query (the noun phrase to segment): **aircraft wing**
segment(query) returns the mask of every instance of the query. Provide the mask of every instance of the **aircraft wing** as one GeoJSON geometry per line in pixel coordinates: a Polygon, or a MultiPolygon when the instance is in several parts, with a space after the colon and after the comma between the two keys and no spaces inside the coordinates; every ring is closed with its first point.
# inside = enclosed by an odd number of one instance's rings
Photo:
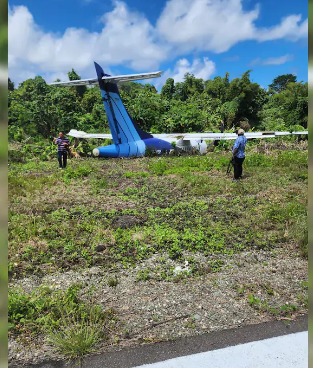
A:
{"type": "MultiPolygon", "coordinates": [[[[238,137],[236,133],[172,133],[168,134],[153,134],[154,138],[165,139],[183,139],[184,141],[195,140],[233,140],[238,137]]],[[[249,132],[245,133],[245,137],[248,139],[274,138],[278,136],[291,135],[295,135],[308,134],[308,131],[291,132],[276,132],[272,131],[270,132],[249,132]]]]}
{"type": "MultiPolygon", "coordinates": [[[[163,139],[181,139],[185,141],[196,140],[234,140],[238,137],[236,133],[181,133],[173,133],[171,134],[154,134],[152,135],[156,138],[163,139]]],[[[246,138],[248,139],[250,138],[275,137],[275,134],[268,135],[264,136],[262,136],[262,132],[258,133],[245,133],[246,138]]]]}
{"type": "Polygon", "coordinates": [[[203,140],[207,139],[208,140],[213,139],[213,140],[217,139],[221,140],[221,139],[225,140],[226,139],[236,139],[237,137],[238,136],[234,133],[172,133],[168,134],[154,134],[152,135],[156,138],[163,139],[182,139],[186,141],[191,140],[197,140],[201,139],[203,140]]]}
{"type": "Polygon", "coordinates": [[[84,139],[91,138],[108,139],[112,139],[112,135],[110,134],[89,134],[82,131],[78,131],[74,129],[73,129],[66,135],[71,136],[77,138],[86,138],[84,139]]]}
{"type": "MultiPolygon", "coordinates": [[[[185,141],[196,140],[234,140],[238,137],[236,133],[171,133],[167,134],[153,134],[153,137],[170,141],[171,139],[175,140],[182,139],[185,141]]],[[[249,132],[245,133],[245,137],[248,139],[274,138],[278,136],[295,135],[307,135],[309,131],[300,131],[296,132],[249,132]]],[[[73,129],[66,135],[72,136],[78,138],[85,138],[112,139],[112,134],[105,134],[97,133],[91,134],[73,129]]]]}
{"type": "Polygon", "coordinates": [[[275,135],[279,136],[282,135],[304,135],[302,134],[307,135],[308,133],[308,131],[298,131],[290,133],[288,132],[275,132],[275,135]]]}
{"type": "MultiPolygon", "coordinates": [[[[105,83],[114,83],[131,81],[147,79],[160,77],[162,75],[163,71],[160,71],[151,73],[133,74],[126,75],[112,76],[103,76],[102,79],[105,83]]],[[[87,79],[77,80],[62,82],[55,82],[50,84],[50,85],[61,86],[75,86],[75,87],[79,86],[94,85],[98,84],[98,80],[99,79],[96,78],[92,79],[87,79]]]]}

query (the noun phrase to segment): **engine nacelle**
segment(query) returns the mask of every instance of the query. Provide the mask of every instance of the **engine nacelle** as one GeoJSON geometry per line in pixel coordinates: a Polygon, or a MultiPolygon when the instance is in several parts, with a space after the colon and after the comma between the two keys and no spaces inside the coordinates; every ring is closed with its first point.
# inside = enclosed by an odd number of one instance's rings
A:
{"type": "Polygon", "coordinates": [[[199,151],[202,154],[206,154],[207,152],[207,145],[205,141],[203,140],[187,140],[179,139],[177,142],[176,146],[180,149],[184,151],[191,152],[195,150],[199,151]]]}

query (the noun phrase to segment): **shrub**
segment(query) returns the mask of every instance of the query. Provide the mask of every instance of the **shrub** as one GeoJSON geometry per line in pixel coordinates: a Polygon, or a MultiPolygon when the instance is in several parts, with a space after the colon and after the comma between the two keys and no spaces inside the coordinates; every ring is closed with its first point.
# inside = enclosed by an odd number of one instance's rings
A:
{"type": "Polygon", "coordinates": [[[10,162],[25,163],[25,156],[24,152],[23,152],[19,150],[9,150],[8,153],[8,160],[10,164],[10,162]]]}
{"type": "Polygon", "coordinates": [[[75,169],[71,167],[67,168],[66,172],[64,174],[64,178],[67,179],[74,179],[79,178],[86,177],[95,170],[92,169],[88,166],[81,166],[76,169],[75,169]]]}

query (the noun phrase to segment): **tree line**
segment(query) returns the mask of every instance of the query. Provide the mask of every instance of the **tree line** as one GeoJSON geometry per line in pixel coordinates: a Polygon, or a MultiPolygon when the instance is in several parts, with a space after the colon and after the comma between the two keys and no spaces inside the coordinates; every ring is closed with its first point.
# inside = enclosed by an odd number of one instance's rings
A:
{"type": "MultiPolygon", "coordinates": [[[[143,129],[152,133],[191,132],[218,131],[220,120],[224,121],[226,131],[242,125],[248,128],[262,130],[299,130],[307,128],[308,110],[308,83],[298,82],[295,75],[290,74],[280,75],[265,89],[250,80],[250,69],[240,77],[230,81],[228,72],[224,77],[217,76],[213,79],[205,80],[197,78],[192,74],[186,73],[182,82],[175,83],[172,78],[168,78],[159,93],[153,85],[133,82],[124,83],[119,86],[121,97],[133,120],[143,129]]],[[[13,82],[9,79],[8,92],[9,139],[20,140],[27,136],[49,138],[61,130],[67,132],[71,129],[83,130],[90,133],[109,132],[108,123],[98,86],[88,87],[60,87],[48,85],[40,75],[20,83],[16,89],[13,82]]],[[[67,74],[70,80],[81,79],[73,69],[67,74]]]]}

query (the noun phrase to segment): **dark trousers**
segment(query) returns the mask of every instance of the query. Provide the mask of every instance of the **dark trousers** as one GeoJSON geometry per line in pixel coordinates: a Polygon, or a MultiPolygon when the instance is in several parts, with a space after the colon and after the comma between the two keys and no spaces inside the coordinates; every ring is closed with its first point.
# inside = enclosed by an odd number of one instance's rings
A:
{"type": "Polygon", "coordinates": [[[234,160],[234,179],[239,179],[242,175],[242,165],[245,159],[246,158],[241,158],[235,157],[234,160]]]}
{"type": "Polygon", "coordinates": [[[67,160],[67,152],[65,151],[58,151],[57,154],[58,161],[59,163],[59,167],[62,168],[66,168],[67,160]],[[62,157],[63,159],[63,166],[62,163],[62,157]]]}

